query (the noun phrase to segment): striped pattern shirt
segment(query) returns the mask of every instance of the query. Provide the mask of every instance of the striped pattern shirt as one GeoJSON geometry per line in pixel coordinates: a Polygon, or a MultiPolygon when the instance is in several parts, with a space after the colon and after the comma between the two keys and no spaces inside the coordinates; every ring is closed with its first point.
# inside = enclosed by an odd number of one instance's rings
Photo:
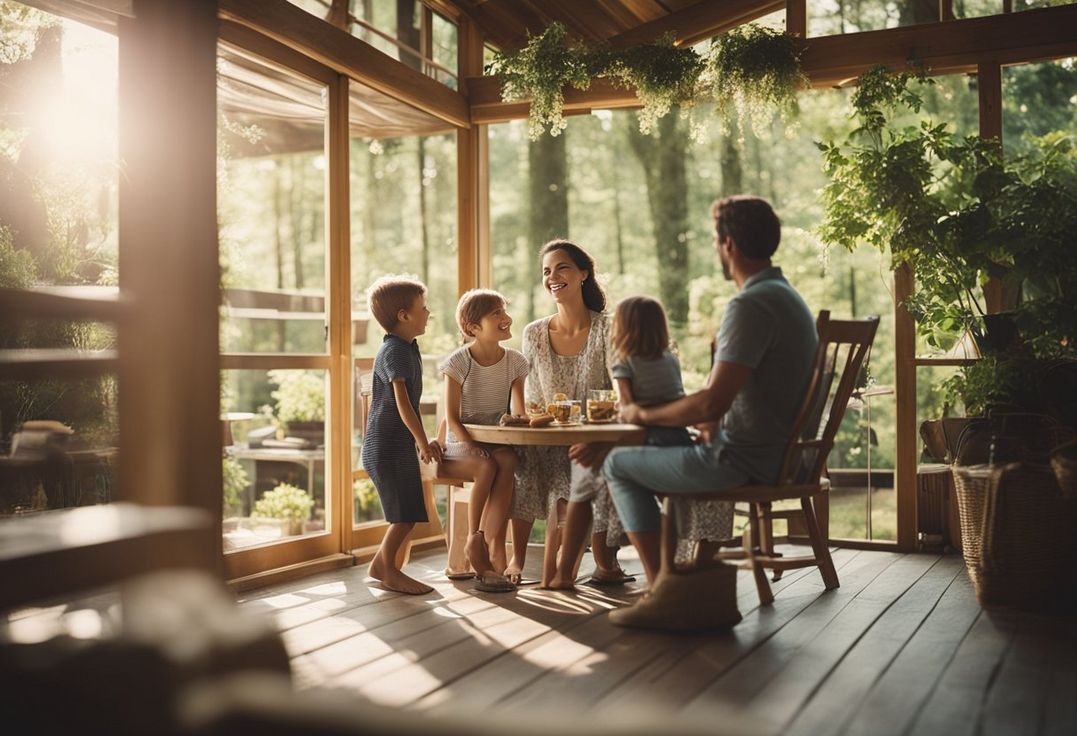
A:
{"type": "MultiPolygon", "coordinates": [[[[520,352],[507,347],[498,363],[488,366],[480,365],[471,355],[469,348],[465,346],[450,354],[439,367],[440,372],[461,385],[460,416],[462,423],[496,424],[502,414],[509,410],[512,384],[518,379],[527,375],[529,371],[528,361],[520,352]]],[[[452,442],[457,441],[450,432],[447,441],[452,442]]]]}

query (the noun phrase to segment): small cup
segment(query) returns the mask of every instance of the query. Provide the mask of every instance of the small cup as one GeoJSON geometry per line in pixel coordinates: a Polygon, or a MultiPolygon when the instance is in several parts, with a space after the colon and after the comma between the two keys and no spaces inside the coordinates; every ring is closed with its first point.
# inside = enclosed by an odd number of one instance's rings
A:
{"type": "Polygon", "coordinates": [[[588,392],[587,411],[588,421],[592,423],[601,423],[614,421],[615,415],[615,392],[608,389],[592,389],[588,392]]]}

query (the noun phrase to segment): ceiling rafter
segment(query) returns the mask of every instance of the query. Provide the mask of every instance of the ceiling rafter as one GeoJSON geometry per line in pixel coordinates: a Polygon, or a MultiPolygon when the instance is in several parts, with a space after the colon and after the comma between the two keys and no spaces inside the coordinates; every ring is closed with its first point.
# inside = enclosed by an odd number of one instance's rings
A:
{"type": "Polygon", "coordinates": [[[737,26],[785,7],[785,0],[728,0],[724,2],[701,2],[639,26],[609,39],[610,45],[615,48],[625,48],[649,43],[668,32],[673,32],[677,44],[689,45],[729,30],[737,26]]]}

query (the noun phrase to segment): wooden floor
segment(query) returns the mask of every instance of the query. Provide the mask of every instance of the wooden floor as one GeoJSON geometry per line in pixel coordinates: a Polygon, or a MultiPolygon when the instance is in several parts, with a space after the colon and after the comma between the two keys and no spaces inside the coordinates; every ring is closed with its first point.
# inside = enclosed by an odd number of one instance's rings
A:
{"type": "Polygon", "coordinates": [[[474,592],[471,582],[450,582],[443,577],[445,554],[415,558],[407,570],[437,588],[429,597],[408,597],[368,587],[362,566],[242,595],[242,607],[275,616],[291,656],[298,686],[347,689],[379,703],[434,711],[523,712],[553,707],[600,716],[634,709],[716,716],[716,731],[797,734],[1077,734],[1077,618],[980,609],[960,557],[843,550],[834,552],[842,587],[824,592],[817,570],[797,570],[774,585],[776,603],[759,609],[751,577],[742,571],[737,596],[744,619],[731,633],[683,636],[620,629],[607,623],[607,611],[632,601],[639,589],[601,590],[582,586],[576,595],[524,588],[512,595],[474,592]]]}

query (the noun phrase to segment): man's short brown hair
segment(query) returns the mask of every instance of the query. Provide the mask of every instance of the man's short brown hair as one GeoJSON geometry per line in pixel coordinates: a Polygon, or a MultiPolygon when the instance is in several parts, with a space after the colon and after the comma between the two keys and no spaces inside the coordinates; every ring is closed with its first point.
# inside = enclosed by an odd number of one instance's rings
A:
{"type": "Polygon", "coordinates": [[[764,199],[748,195],[735,195],[716,200],[712,206],[712,214],[715,220],[717,234],[719,241],[731,238],[746,257],[755,260],[769,259],[778,248],[781,235],[781,223],[770,204],[764,199]]]}
{"type": "Polygon", "coordinates": [[[390,275],[377,279],[367,290],[368,309],[380,325],[388,332],[392,332],[399,323],[399,311],[411,309],[417,299],[425,294],[427,290],[423,283],[410,277],[390,275]]]}
{"type": "Polygon", "coordinates": [[[456,311],[456,318],[462,334],[466,339],[474,336],[468,332],[468,325],[480,323],[483,317],[506,305],[506,301],[503,295],[492,289],[471,289],[461,296],[456,311]]]}

